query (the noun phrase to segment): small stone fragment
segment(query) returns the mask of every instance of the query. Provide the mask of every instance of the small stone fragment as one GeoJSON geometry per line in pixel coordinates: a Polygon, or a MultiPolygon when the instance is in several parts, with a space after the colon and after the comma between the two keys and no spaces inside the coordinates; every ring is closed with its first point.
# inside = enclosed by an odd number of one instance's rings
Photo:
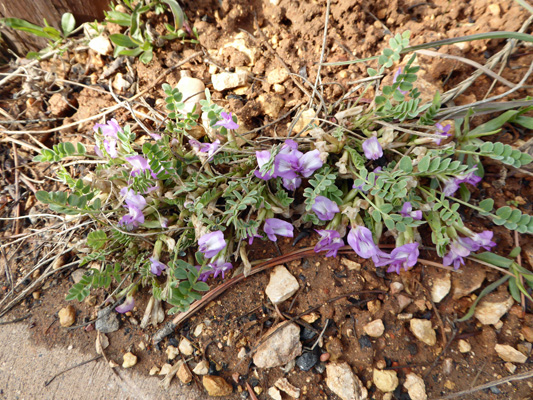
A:
{"type": "Polygon", "coordinates": [[[109,346],[109,340],[105,334],[100,333],[97,336],[95,344],[96,348],[96,353],[98,354],[102,354],[105,349],[109,346]]]}
{"type": "Polygon", "coordinates": [[[267,82],[272,85],[275,84],[280,84],[284,82],[289,77],[289,73],[286,68],[275,68],[267,74],[267,82]]]}
{"type": "Polygon", "coordinates": [[[444,299],[450,291],[451,287],[451,275],[448,271],[446,273],[434,279],[433,280],[433,285],[431,289],[431,297],[434,303],[438,303],[444,299]]]}
{"type": "Polygon", "coordinates": [[[257,97],[257,101],[261,106],[264,113],[274,119],[278,118],[280,112],[284,105],[284,100],[280,97],[275,95],[269,94],[262,94],[257,97]]]}
{"type": "Polygon", "coordinates": [[[232,386],[226,382],[224,378],[216,376],[207,375],[203,377],[202,382],[204,387],[207,391],[209,396],[219,397],[226,396],[230,395],[233,391],[232,386]]]}
{"type": "Polygon", "coordinates": [[[344,351],[344,349],[342,343],[339,338],[335,337],[331,337],[328,341],[325,346],[327,351],[330,355],[331,361],[337,361],[342,355],[344,351]]]}
{"type": "Polygon", "coordinates": [[[260,368],[270,368],[286,364],[290,361],[295,359],[302,351],[302,345],[299,339],[300,333],[300,327],[293,323],[289,323],[277,331],[276,330],[278,326],[273,327],[266,333],[267,338],[258,348],[253,357],[253,361],[256,366],[260,368]]]}
{"type": "Polygon", "coordinates": [[[162,367],[159,372],[159,375],[166,375],[171,371],[172,367],[172,365],[168,363],[164,363],[162,367]]]}
{"type": "Polygon", "coordinates": [[[300,318],[309,324],[311,324],[318,320],[320,317],[320,315],[318,313],[314,312],[310,313],[303,316],[300,318]]]}
{"type": "Polygon", "coordinates": [[[244,359],[246,357],[247,353],[246,349],[243,347],[242,347],[239,352],[237,356],[240,359],[244,359]]]}
{"type": "Polygon", "coordinates": [[[529,355],[531,355],[532,348],[532,344],[527,342],[523,343],[520,343],[516,345],[517,350],[521,352],[523,354],[529,357],[529,355]]]}
{"type": "Polygon", "coordinates": [[[80,282],[82,278],[87,271],[87,270],[83,268],[79,268],[77,269],[71,273],[71,277],[73,281],[75,284],[80,282]]]}
{"type": "Polygon", "coordinates": [[[129,89],[131,85],[131,82],[124,78],[124,76],[122,73],[118,72],[113,80],[112,85],[115,90],[120,93],[122,93],[129,89]]]}
{"type": "Polygon", "coordinates": [[[342,258],[341,260],[341,264],[345,266],[350,270],[360,271],[361,269],[361,264],[347,258],[342,258]]]}
{"type": "Polygon", "coordinates": [[[463,353],[467,353],[471,351],[471,347],[470,343],[465,340],[461,339],[460,339],[458,343],[458,347],[460,352],[463,353]]]}
{"type": "Polygon", "coordinates": [[[318,122],[315,118],[315,110],[311,109],[309,109],[302,112],[300,117],[294,126],[293,132],[296,133],[294,134],[299,133],[305,129],[309,124],[315,124],[318,122]]]}
{"type": "Polygon", "coordinates": [[[451,390],[455,389],[455,384],[454,382],[450,380],[446,380],[445,384],[444,385],[445,388],[451,390]]]}
{"type": "Polygon", "coordinates": [[[368,393],[367,389],[363,385],[359,378],[353,373],[349,365],[345,362],[341,363],[328,363],[326,367],[326,383],[330,390],[333,392],[343,400],[363,400],[367,399],[368,393]]]}
{"type": "Polygon", "coordinates": [[[158,373],[159,373],[160,369],[159,367],[155,366],[154,366],[150,369],[149,374],[151,376],[152,376],[158,373]]]}
{"type": "Polygon", "coordinates": [[[296,365],[303,371],[309,371],[319,360],[319,356],[313,352],[306,351],[308,352],[305,352],[300,356],[296,358],[296,365]]]}
{"type": "Polygon", "coordinates": [[[504,365],[507,370],[512,374],[516,371],[517,366],[509,362],[506,362],[504,365]]]}
{"type": "Polygon", "coordinates": [[[205,98],[205,86],[202,80],[195,78],[187,76],[183,76],[179,81],[176,87],[181,92],[183,96],[182,100],[185,105],[183,109],[178,111],[185,113],[191,113],[196,104],[196,112],[200,111],[199,101],[205,98]]]}
{"type": "Polygon", "coordinates": [[[399,310],[400,312],[402,311],[413,302],[413,299],[403,294],[401,294],[396,297],[399,306],[399,310]]]}
{"type": "Polygon", "coordinates": [[[498,17],[499,17],[501,13],[501,9],[499,5],[500,4],[494,3],[493,4],[489,4],[487,8],[488,8],[488,10],[493,16],[498,17]]]}
{"type": "Polygon", "coordinates": [[[390,370],[381,370],[374,368],[373,373],[373,381],[377,388],[383,392],[388,393],[386,392],[391,392],[395,390],[399,383],[396,371],[390,370]]]}
{"type": "Polygon", "coordinates": [[[256,394],[259,395],[263,392],[263,388],[260,386],[255,386],[253,389],[256,394]]]}
{"type": "Polygon", "coordinates": [[[406,379],[403,385],[407,390],[411,400],[426,400],[427,396],[424,382],[422,378],[417,375],[413,373],[408,373],[406,379]]]}
{"type": "Polygon", "coordinates": [[[278,389],[274,387],[270,387],[267,392],[268,395],[274,400],[282,400],[281,394],[279,390],[278,389]]]}
{"type": "Polygon", "coordinates": [[[533,328],[528,326],[524,326],[522,329],[522,333],[524,336],[525,340],[531,343],[533,343],[533,328]]]}
{"type": "Polygon", "coordinates": [[[286,89],[284,85],[278,84],[274,84],[273,87],[274,92],[278,94],[284,94],[286,91],[286,89]]]}
{"type": "Polygon", "coordinates": [[[185,337],[181,339],[181,340],[178,347],[179,350],[183,355],[188,356],[192,355],[194,351],[194,347],[193,347],[191,342],[186,338],[185,337]]]}
{"type": "Polygon", "coordinates": [[[504,295],[503,293],[494,293],[487,296],[478,304],[475,310],[475,317],[484,325],[497,324],[502,316],[506,314],[512,306],[514,302],[511,296],[504,295]]]}
{"type": "Polygon", "coordinates": [[[436,344],[436,335],[435,331],[432,327],[432,323],[428,320],[416,319],[410,319],[410,328],[415,337],[426,344],[432,346],[436,344]]]}
{"type": "Polygon", "coordinates": [[[109,360],[109,365],[111,368],[115,368],[119,366],[119,364],[118,364],[113,360],[109,360]]]}
{"type": "Polygon", "coordinates": [[[392,282],[390,285],[390,294],[393,295],[400,293],[404,288],[404,287],[403,283],[399,282],[392,282]]]}
{"type": "Polygon", "coordinates": [[[204,360],[203,360],[199,362],[193,370],[192,372],[196,374],[197,375],[207,375],[209,372],[209,365],[208,361],[204,360]]]}
{"type": "Polygon", "coordinates": [[[277,305],[291,297],[299,288],[299,284],[296,278],[282,265],[279,265],[275,267],[270,276],[270,280],[265,291],[267,295],[273,304],[277,305]]]}
{"type": "Polygon", "coordinates": [[[244,71],[238,71],[234,73],[224,72],[217,74],[212,75],[211,79],[213,86],[216,91],[222,91],[228,89],[234,88],[245,85],[248,78],[248,74],[244,71]]]}
{"type": "Polygon", "coordinates": [[[93,50],[99,54],[105,56],[111,54],[113,51],[113,47],[110,41],[107,37],[103,36],[98,36],[91,39],[88,44],[89,48],[93,50]]]}
{"type": "Polygon", "coordinates": [[[75,323],[76,319],[76,311],[72,305],[68,305],[67,307],[61,309],[58,314],[59,318],[60,325],[63,327],[67,327],[71,326],[75,323]]]}
{"type": "Polygon", "coordinates": [[[166,350],[167,358],[170,360],[174,360],[179,354],[179,349],[174,346],[170,345],[169,345],[166,350]]]}
{"type": "Polygon", "coordinates": [[[177,376],[180,381],[185,384],[187,384],[191,382],[193,378],[193,376],[186,364],[182,362],[179,367],[177,372],[177,376]]]}
{"type": "Polygon", "coordinates": [[[523,354],[511,346],[507,345],[496,344],[495,349],[499,356],[505,361],[515,363],[525,363],[528,357],[523,354]]]}
{"type": "Polygon", "coordinates": [[[377,314],[381,309],[382,308],[382,304],[379,300],[375,299],[368,302],[367,305],[368,311],[373,315],[377,314]]]}
{"type": "Polygon", "coordinates": [[[103,333],[109,333],[117,331],[119,328],[119,321],[116,313],[112,311],[111,305],[97,312],[97,319],[95,323],[95,329],[103,333]]]}
{"type": "Polygon", "coordinates": [[[300,396],[300,389],[294,386],[285,378],[280,378],[275,382],[275,386],[282,391],[283,391],[293,398],[299,398],[300,396]]]}
{"type": "Polygon", "coordinates": [[[453,274],[452,284],[454,289],[453,292],[453,299],[456,300],[468,295],[478,289],[482,284],[486,277],[486,272],[485,267],[476,265],[471,265],[468,270],[470,272],[467,274],[453,274]]]}
{"type": "Polygon", "coordinates": [[[137,356],[130,352],[129,352],[123,355],[123,362],[122,367],[125,368],[129,368],[134,366],[137,362],[137,356]]]}
{"type": "Polygon", "coordinates": [[[381,319],[377,319],[367,324],[363,327],[363,329],[367,335],[377,338],[382,336],[384,332],[385,328],[382,320],[381,319]]]}
{"type": "Polygon", "coordinates": [[[199,337],[202,333],[203,332],[204,324],[200,323],[202,324],[197,325],[193,333],[193,334],[195,337],[199,337]]]}

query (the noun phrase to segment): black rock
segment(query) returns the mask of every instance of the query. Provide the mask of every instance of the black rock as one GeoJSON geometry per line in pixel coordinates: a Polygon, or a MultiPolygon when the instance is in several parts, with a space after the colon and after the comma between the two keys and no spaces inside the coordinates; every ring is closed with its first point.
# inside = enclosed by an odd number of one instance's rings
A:
{"type": "Polygon", "coordinates": [[[218,366],[212,361],[209,362],[209,367],[208,374],[211,375],[218,375],[219,373],[216,367],[218,366]]]}
{"type": "Polygon", "coordinates": [[[174,346],[174,347],[178,347],[179,345],[179,343],[177,339],[173,337],[170,337],[168,340],[168,344],[174,346]]]}
{"type": "Polygon", "coordinates": [[[119,328],[120,323],[115,312],[112,312],[112,308],[113,307],[109,306],[101,310],[97,314],[98,318],[95,323],[95,329],[103,333],[109,333],[117,331],[119,328]]]}
{"type": "Polygon", "coordinates": [[[304,327],[301,332],[300,337],[302,341],[306,341],[311,339],[317,335],[316,332],[305,327],[304,327]]]}
{"type": "Polygon", "coordinates": [[[366,335],[362,335],[359,339],[359,342],[361,349],[368,348],[372,348],[372,343],[370,337],[366,335]]]}
{"type": "Polygon", "coordinates": [[[296,364],[300,369],[304,371],[308,371],[318,362],[319,358],[317,354],[309,352],[305,352],[300,356],[296,358],[296,364]]]}

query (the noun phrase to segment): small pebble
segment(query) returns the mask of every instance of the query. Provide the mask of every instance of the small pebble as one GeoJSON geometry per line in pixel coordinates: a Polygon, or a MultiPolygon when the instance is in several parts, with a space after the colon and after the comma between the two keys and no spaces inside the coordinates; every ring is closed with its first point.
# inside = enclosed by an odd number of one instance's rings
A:
{"type": "Polygon", "coordinates": [[[125,368],[129,368],[134,366],[137,362],[137,356],[136,356],[130,352],[129,352],[123,355],[123,362],[122,367],[125,368]]]}
{"type": "Polygon", "coordinates": [[[171,345],[169,345],[166,350],[167,358],[170,360],[174,360],[179,354],[179,349],[171,345]]]}
{"type": "Polygon", "coordinates": [[[318,362],[319,358],[315,353],[309,352],[305,352],[300,356],[296,358],[296,364],[300,369],[304,371],[308,371],[318,362]]]}
{"type": "Polygon", "coordinates": [[[194,350],[194,348],[191,343],[187,338],[182,338],[182,339],[179,344],[179,350],[183,355],[188,356],[192,355],[194,350]]]}
{"type": "Polygon", "coordinates": [[[172,365],[168,363],[165,363],[162,367],[160,371],[159,370],[159,375],[167,375],[170,371],[172,369],[172,365]]]}
{"type": "Polygon", "coordinates": [[[67,307],[61,309],[58,314],[59,318],[60,325],[63,327],[68,327],[73,325],[76,319],[76,311],[72,305],[68,305],[67,307]]]}
{"type": "Polygon", "coordinates": [[[152,376],[158,373],[159,373],[160,369],[159,367],[155,366],[154,366],[150,369],[149,374],[151,376],[152,376]]]}
{"type": "Polygon", "coordinates": [[[323,362],[325,362],[329,360],[330,358],[330,354],[328,353],[323,353],[320,357],[320,361],[323,362]]]}

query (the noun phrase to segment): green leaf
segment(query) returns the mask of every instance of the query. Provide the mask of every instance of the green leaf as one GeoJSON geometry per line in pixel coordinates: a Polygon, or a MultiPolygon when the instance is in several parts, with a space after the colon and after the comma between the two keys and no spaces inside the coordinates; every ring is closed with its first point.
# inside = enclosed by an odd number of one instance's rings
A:
{"type": "Polygon", "coordinates": [[[488,213],[492,211],[494,204],[494,200],[492,199],[484,199],[479,203],[479,207],[483,209],[484,211],[488,213]]]}
{"type": "Polygon", "coordinates": [[[61,21],[61,25],[63,32],[64,36],[67,37],[71,34],[75,27],[75,23],[76,23],[74,16],[70,13],[64,13],[62,16],[61,21]]]}
{"type": "Polygon", "coordinates": [[[150,49],[145,51],[144,51],[140,57],[139,56],[139,60],[145,64],[147,64],[151,61],[153,57],[153,53],[152,49],[150,49]]]}
{"type": "Polygon", "coordinates": [[[499,280],[494,282],[486,287],[482,291],[471,306],[466,314],[461,318],[456,321],[458,322],[462,322],[466,321],[471,318],[474,314],[476,306],[481,299],[488,294],[493,291],[508,280],[510,279],[510,275],[506,275],[499,280]]]}
{"type": "Polygon", "coordinates": [[[406,156],[403,156],[399,163],[399,168],[403,171],[407,173],[411,173],[413,169],[412,161],[410,157],[406,156]]]}
{"type": "Polygon", "coordinates": [[[193,289],[197,291],[203,292],[208,291],[210,287],[209,286],[207,283],[201,281],[197,281],[193,286],[193,289]]]}
{"type": "Polygon", "coordinates": [[[509,268],[513,262],[511,259],[504,257],[498,255],[490,252],[485,252],[481,253],[472,255],[472,257],[493,265],[504,268],[509,268]]]}
{"type": "Polygon", "coordinates": [[[9,27],[13,29],[22,31],[30,33],[36,36],[46,38],[52,40],[56,40],[60,39],[60,36],[54,35],[47,32],[41,27],[24,20],[16,18],[6,18],[1,20],[9,27]]]}
{"type": "Polygon", "coordinates": [[[96,250],[102,249],[105,245],[107,241],[108,240],[107,235],[104,231],[100,230],[96,230],[98,231],[93,231],[88,234],[87,239],[87,245],[96,250]]]}
{"type": "Polygon", "coordinates": [[[133,48],[134,47],[138,47],[141,43],[135,41],[128,36],[123,34],[113,34],[108,38],[114,43],[120,46],[125,47],[133,48]]]}
{"type": "Polygon", "coordinates": [[[418,167],[418,171],[422,173],[427,171],[429,167],[431,161],[431,157],[429,155],[425,155],[420,161],[417,166],[418,167]]]}
{"type": "Polygon", "coordinates": [[[165,3],[170,7],[174,17],[174,29],[175,31],[179,29],[183,26],[184,18],[184,14],[181,8],[178,3],[174,0],[160,0],[165,3]]]}

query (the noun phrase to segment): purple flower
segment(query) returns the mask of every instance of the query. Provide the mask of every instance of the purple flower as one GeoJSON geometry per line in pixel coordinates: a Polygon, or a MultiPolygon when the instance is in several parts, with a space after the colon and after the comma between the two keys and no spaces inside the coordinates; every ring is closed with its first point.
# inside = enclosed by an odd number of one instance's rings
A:
{"type": "Polygon", "coordinates": [[[293,232],[294,228],[293,225],[285,221],[275,218],[270,218],[265,220],[264,231],[267,235],[270,240],[275,242],[277,239],[276,235],[287,237],[293,237],[293,232]]]}
{"type": "Polygon", "coordinates": [[[209,161],[210,160],[214,152],[219,148],[220,144],[220,140],[215,140],[215,142],[211,143],[202,143],[194,139],[189,139],[189,143],[193,149],[197,152],[203,153],[207,153],[209,157],[209,161]]]}
{"type": "MultiPolygon", "coordinates": [[[[203,271],[197,279],[201,281],[206,282],[209,276],[213,275],[213,278],[217,278],[220,274],[224,280],[225,276],[225,272],[233,268],[232,264],[229,262],[224,262],[224,259],[219,258],[212,262],[207,265],[208,269],[203,271]]],[[[197,270],[200,271],[200,266],[196,266],[197,270]]]]}
{"type": "Polygon", "coordinates": [[[229,130],[234,130],[236,129],[240,126],[232,120],[232,113],[221,112],[221,114],[220,114],[223,119],[217,122],[214,126],[219,126],[224,127],[229,130]]]}
{"type": "Polygon", "coordinates": [[[94,147],[94,150],[97,156],[100,157],[104,157],[104,155],[100,149],[96,144],[94,147]]]}
{"type": "Polygon", "coordinates": [[[312,209],[316,214],[319,219],[323,221],[328,221],[334,218],[336,213],[340,212],[338,205],[333,201],[323,196],[317,196],[313,205],[312,209]]]}
{"type": "Polygon", "coordinates": [[[450,123],[445,126],[441,125],[440,123],[436,123],[435,125],[437,129],[437,132],[438,138],[434,139],[435,143],[440,146],[442,140],[446,138],[451,136],[451,133],[449,133],[451,127],[450,123]]]}
{"type": "Polygon", "coordinates": [[[106,123],[108,124],[95,124],[93,128],[94,132],[98,132],[99,129],[103,135],[118,139],[117,133],[122,130],[121,129],[117,121],[113,118],[106,123]]]}
{"type": "MultiPolygon", "coordinates": [[[[265,151],[256,151],[256,155],[257,161],[259,168],[260,169],[267,163],[270,161],[271,157],[271,152],[267,150],[263,150],[265,151]]],[[[254,175],[258,178],[264,180],[268,180],[276,176],[275,175],[274,173],[266,172],[263,173],[257,170],[255,172],[254,170],[254,175]]]]}
{"type": "Polygon", "coordinates": [[[443,190],[443,194],[447,196],[451,196],[458,190],[460,183],[467,183],[475,186],[480,182],[482,178],[476,175],[475,174],[475,169],[463,175],[459,175],[453,178],[448,179],[445,181],[445,185],[443,190]]]}
{"type": "Polygon", "coordinates": [[[367,228],[363,226],[357,226],[351,229],[347,237],[348,243],[356,253],[359,256],[366,259],[371,258],[375,261],[378,260],[378,256],[385,254],[378,247],[374,242],[371,231],[367,228]]]}
{"type": "Polygon", "coordinates": [[[332,256],[336,257],[339,249],[345,245],[344,241],[340,238],[340,234],[335,230],[315,230],[320,235],[320,239],[317,243],[314,249],[316,253],[323,251],[327,251],[325,256],[328,257],[332,256]]]}
{"type": "Polygon", "coordinates": [[[144,171],[149,170],[151,173],[152,178],[157,179],[157,175],[154,172],[149,165],[149,162],[143,157],[139,155],[128,157],[125,158],[127,162],[131,164],[133,168],[131,174],[134,177],[142,173],[144,173],[144,171]]]}
{"type": "MultiPolygon", "coordinates": [[[[198,280],[201,281],[206,282],[209,277],[212,273],[212,271],[211,267],[206,268],[208,269],[204,269],[204,271],[199,274],[198,280]]],[[[201,271],[201,267],[198,265],[195,266],[195,267],[199,273],[201,271]]]]}
{"type": "Polygon", "coordinates": [[[296,150],[289,153],[280,152],[275,158],[275,175],[287,179],[294,179],[300,175],[307,178],[313,174],[318,169],[322,167],[323,163],[321,159],[319,150],[314,150],[303,154],[296,150]]]}
{"type": "Polygon", "coordinates": [[[152,274],[159,276],[160,276],[162,271],[167,269],[167,266],[159,261],[158,259],[154,257],[150,257],[149,259],[151,262],[151,266],[150,270],[152,274]]]}
{"type": "Polygon", "coordinates": [[[383,155],[383,151],[378,139],[374,136],[363,142],[362,147],[366,158],[370,160],[376,160],[382,157],[383,155]]]}
{"type": "Polygon", "coordinates": [[[122,314],[123,314],[130,311],[134,308],[134,300],[133,296],[127,296],[125,301],[120,305],[115,308],[116,311],[122,314]]]}
{"type": "Polygon", "coordinates": [[[146,201],[142,195],[136,193],[131,189],[123,188],[120,192],[122,196],[125,196],[125,200],[126,206],[125,206],[128,210],[128,214],[124,215],[119,222],[119,225],[125,226],[127,230],[132,230],[137,227],[144,222],[145,219],[142,210],[147,205],[146,201]]]}
{"type": "Polygon", "coordinates": [[[109,139],[104,139],[103,142],[104,148],[111,158],[116,158],[118,157],[118,153],[116,148],[117,142],[115,139],[111,138],[109,139]]]}
{"type": "Polygon", "coordinates": [[[375,263],[376,267],[381,267],[386,265],[390,265],[386,272],[395,272],[399,274],[402,267],[403,267],[405,271],[414,266],[417,262],[419,254],[418,243],[409,243],[396,248],[392,251],[390,255],[385,253],[381,254],[379,258],[375,263]]]}
{"type": "Polygon", "coordinates": [[[480,249],[482,246],[485,250],[490,251],[492,247],[496,246],[496,243],[492,241],[493,236],[493,232],[487,230],[480,233],[475,233],[471,239],[474,242],[478,245],[480,249]]]}
{"type": "Polygon", "coordinates": [[[217,255],[220,251],[226,247],[226,243],[223,234],[221,230],[205,234],[201,237],[198,240],[199,251],[203,253],[206,258],[211,258],[217,255]]]}
{"type": "Polygon", "coordinates": [[[283,186],[288,190],[294,191],[295,190],[301,185],[302,181],[300,178],[296,177],[297,178],[289,179],[283,178],[282,181],[283,186]]]}
{"type": "MultiPolygon", "coordinates": [[[[396,83],[399,76],[402,72],[402,68],[398,68],[398,69],[394,75],[393,80],[393,84],[396,83]]],[[[398,91],[402,94],[404,95],[408,93],[408,91],[401,90],[398,86],[398,91]]]]}
{"type": "Polygon", "coordinates": [[[453,264],[455,271],[462,265],[464,265],[464,257],[467,257],[473,251],[475,251],[473,246],[469,241],[465,241],[466,238],[458,238],[452,241],[450,245],[450,251],[443,258],[443,265],[448,266],[453,264]]]}
{"type": "Polygon", "coordinates": [[[410,202],[405,202],[400,213],[403,217],[411,217],[415,220],[421,220],[422,218],[422,211],[418,210],[417,211],[413,211],[412,206],[410,202]]]}
{"type": "Polygon", "coordinates": [[[252,245],[255,238],[261,238],[262,236],[258,234],[257,235],[257,231],[255,234],[248,235],[244,240],[248,239],[248,244],[251,245],[252,245]]]}

